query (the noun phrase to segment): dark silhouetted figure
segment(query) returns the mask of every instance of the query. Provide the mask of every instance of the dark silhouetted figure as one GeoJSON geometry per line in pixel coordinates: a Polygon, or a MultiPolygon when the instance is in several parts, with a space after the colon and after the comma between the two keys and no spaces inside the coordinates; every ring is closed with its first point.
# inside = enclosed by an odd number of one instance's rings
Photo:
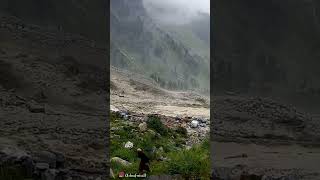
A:
{"type": "Polygon", "coordinates": [[[139,149],[141,148],[137,149],[138,156],[141,160],[139,166],[139,174],[144,174],[146,172],[150,172],[150,168],[149,165],[150,161],[149,159],[141,149],[139,149]]]}

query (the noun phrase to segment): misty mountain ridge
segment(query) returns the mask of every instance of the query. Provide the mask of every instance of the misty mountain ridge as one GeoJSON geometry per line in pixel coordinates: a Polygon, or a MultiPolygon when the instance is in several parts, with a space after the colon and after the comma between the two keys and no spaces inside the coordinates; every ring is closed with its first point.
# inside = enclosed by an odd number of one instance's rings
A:
{"type": "Polygon", "coordinates": [[[216,36],[214,37],[215,45],[215,57],[212,63],[212,81],[214,84],[215,92],[227,90],[242,93],[254,94],[268,96],[272,95],[281,98],[285,97],[290,101],[305,101],[306,104],[311,104],[311,100],[318,104],[320,97],[319,65],[320,31],[319,21],[320,3],[316,1],[293,0],[291,1],[262,1],[246,0],[242,1],[232,0],[215,2],[214,21],[215,25],[214,30],[216,36]]]}
{"type": "MultiPolygon", "coordinates": [[[[179,89],[208,90],[210,77],[209,60],[209,26],[203,26],[206,30],[196,32],[196,28],[191,29],[193,21],[188,24],[180,25],[165,25],[156,21],[146,8],[142,0],[111,0],[111,7],[110,25],[111,35],[111,65],[120,68],[140,73],[151,78],[164,88],[177,90],[179,89]],[[202,37],[208,37],[207,43],[202,37]]],[[[210,25],[210,18],[207,18],[206,24],[210,25]]]]}

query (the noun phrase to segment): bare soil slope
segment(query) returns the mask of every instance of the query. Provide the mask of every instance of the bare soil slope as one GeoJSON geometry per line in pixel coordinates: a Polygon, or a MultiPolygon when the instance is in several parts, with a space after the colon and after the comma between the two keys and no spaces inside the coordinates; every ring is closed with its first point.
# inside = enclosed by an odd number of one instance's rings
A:
{"type": "Polygon", "coordinates": [[[209,107],[209,98],[198,94],[193,92],[181,92],[169,91],[159,87],[154,83],[152,83],[152,80],[147,79],[137,74],[134,74],[130,72],[112,68],[111,71],[111,105],[117,108],[134,112],[148,114],[152,114],[154,113],[169,116],[181,116],[200,117],[204,117],[209,118],[210,114],[209,107]]]}

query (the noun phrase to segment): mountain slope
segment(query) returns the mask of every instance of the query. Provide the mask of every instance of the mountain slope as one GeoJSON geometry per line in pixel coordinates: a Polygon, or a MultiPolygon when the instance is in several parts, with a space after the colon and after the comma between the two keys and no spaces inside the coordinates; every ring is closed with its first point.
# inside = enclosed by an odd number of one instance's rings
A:
{"type": "Polygon", "coordinates": [[[25,22],[39,25],[56,29],[62,29],[67,32],[79,34],[95,40],[100,43],[105,47],[107,42],[107,32],[108,32],[106,20],[107,20],[107,5],[108,1],[101,0],[97,0],[93,2],[86,0],[77,1],[69,0],[68,1],[62,0],[26,0],[22,1],[16,0],[0,0],[0,9],[1,13],[6,13],[19,18],[25,22]]]}
{"type": "Polygon", "coordinates": [[[136,0],[132,1],[126,0],[119,0],[121,1],[111,0],[111,27],[111,65],[122,68],[138,72],[148,77],[151,77],[163,87],[171,89],[208,89],[209,85],[209,61],[200,56],[199,54],[195,53],[179,39],[160,25],[154,22],[145,9],[142,0],[136,0]]]}
{"type": "Polygon", "coordinates": [[[320,74],[319,67],[319,58],[320,38],[319,33],[320,29],[319,22],[320,4],[315,1],[296,0],[288,1],[263,1],[245,0],[241,1],[229,0],[224,1],[215,1],[214,4],[215,9],[214,14],[214,28],[215,58],[213,64],[213,76],[214,88],[222,90],[229,89],[229,90],[261,94],[273,94],[278,96],[295,95],[311,96],[312,98],[319,97],[320,93],[320,82],[318,78],[320,74]]]}

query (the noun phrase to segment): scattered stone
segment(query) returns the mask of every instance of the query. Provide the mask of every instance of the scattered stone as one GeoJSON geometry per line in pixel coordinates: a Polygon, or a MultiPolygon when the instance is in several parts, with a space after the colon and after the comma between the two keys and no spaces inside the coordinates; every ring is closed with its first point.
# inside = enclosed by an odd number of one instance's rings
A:
{"type": "Polygon", "coordinates": [[[147,129],[147,124],[148,123],[144,122],[139,124],[139,128],[140,132],[145,132],[147,129]]]}
{"type": "Polygon", "coordinates": [[[56,156],[56,168],[64,168],[65,158],[63,154],[59,153],[54,153],[56,156]]]}
{"type": "Polygon", "coordinates": [[[44,106],[39,104],[36,102],[32,100],[33,101],[30,101],[27,105],[28,108],[30,112],[35,113],[45,113],[45,108],[44,106]]]}
{"type": "Polygon", "coordinates": [[[192,120],[191,125],[192,128],[197,128],[199,124],[200,123],[196,120],[192,120]]]}
{"type": "Polygon", "coordinates": [[[113,171],[110,167],[110,176],[111,178],[115,178],[115,176],[113,171]]]}
{"type": "Polygon", "coordinates": [[[110,131],[114,131],[119,130],[119,127],[112,127],[111,126],[110,131]]]}
{"type": "Polygon", "coordinates": [[[25,157],[29,157],[29,155],[25,152],[21,150],[16,147],[12,146],[7,146],[2,149],[0,149],[0,154],[1,154],[5,155],[2,157],[5,159],[12,159],[20,161],[20,159],[24,158],[25,157]]]}
{"type": "Polygon", "coordinates": [[[43,173],[42,178],[42,179],[49,180],[55,180],[57,176],[57,170],[53,169],[49,169],[43,173]]]}
{"type": "Polygon", "coordinates": [[[147,132],[149,132],[151,136],[154,136],[152,137],[156,136],[156,132],[154,130],[150,129],[148,129],[147,132]]]}
{"type": "Polygon", "coordinates": [[[47,151],[43,151],[37,154],[36,155],[35,161],[38,163],[48,163],[50,168],[56,168],[56,166],[57,158],[55,154],[47,151]]]}
{"type": "Polygon", "coordinates": [[[132,163],[129,162],[118,157],[113,157],[112,159],[111,157],[111,162],[114,162],[120,164],[124,166],[128,166],[132,164],[132,163]]]}
{"type": "Polygon", "coordinates": [[[133,143],[129,141],[127,142],[126,142],[124,147],[128,149],[134,148],[133,147],[133,143]]]}
{"type": "Polygon", "coordinates": [[[182,122],[180,126],[183,128],[187,128],[187,126],[188,128],[187,123],[183,122],[183,124],[182,122]]]}
{"type": "Polygon", "coordinates": [[[164,152],[164,151],[163,147],[161,147],[157,150],[162,153],[164,152]]]}
{"type": "Polygon", "coordinates": [[[43,171],[49,169],[49,164],[47,163],[36,163],[35,168],[37,170],[43,171]]]}
{"type": "Polygon", "coordinates": [[[110,109],[111,111],[115,112],[119,112],[120,110],[114,106],[112,105],[111,104],[110,109]]]}

